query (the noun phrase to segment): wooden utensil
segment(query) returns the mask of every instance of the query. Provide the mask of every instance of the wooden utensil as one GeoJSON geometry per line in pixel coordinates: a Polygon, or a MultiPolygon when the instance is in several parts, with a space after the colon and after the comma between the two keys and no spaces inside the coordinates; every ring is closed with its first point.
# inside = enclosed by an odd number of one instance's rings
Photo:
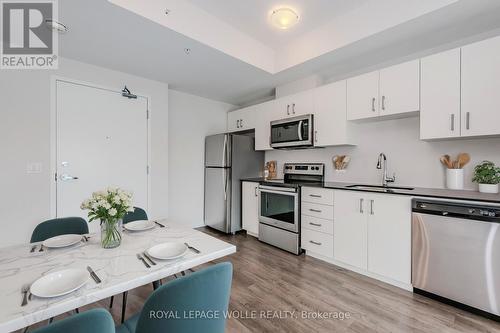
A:
{"type": "Polygon", "coordinates": [[[458,156],[458,168],[462,168],[470,162],[470,155],[467,153],[460,153],[458,156]]]}
{"type": "Polygon", "coordinates": [[[345,156],[343,160],[343,163],[341,167],[342,170],[346,169],[349,163],[351,158],[349,157],[351,156],[345,156]]]}
{"type": "Polygon", "coordinates": [[[448,169],[453,169],[453,165],[451,159],[451,157],[450,156],[446,154],[447,155],[442,156],[441,161],[448,169]]]}

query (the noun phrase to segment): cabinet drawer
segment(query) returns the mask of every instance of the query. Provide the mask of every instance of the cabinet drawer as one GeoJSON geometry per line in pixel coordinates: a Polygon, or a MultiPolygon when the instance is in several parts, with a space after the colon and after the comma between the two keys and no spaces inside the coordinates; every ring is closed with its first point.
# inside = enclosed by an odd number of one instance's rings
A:
{"type": "Polygon", "coordinates": [[[301,247],[306,250],[319,254],[326,257],[333,258],[333,236],[319,232],[313,231],[306,229],[302,229],[302,236],[301,247]]]}
{"type": "Polygon", "coordinates": [[[326,205],[333,205],[334,195],[334,190],[320,188],[302,187],[302,201],[321,204],[326,205]]]}
{"type": "Polygon", "coordinates": [[[328,234],[333,235],[333,221],[331,220],[322,219],[310,216],[304,215],[302,215],[301,219],[301,223],[302,227],[313,231],[316,231],[328,234]]]}
{"type": "Polygon", "coordinates": [[[301,205],[302,214],[305,215],[323,219],[333,220],[333,206],[324,205],[313,203],[306,202],[302,202],[301,205]]]}

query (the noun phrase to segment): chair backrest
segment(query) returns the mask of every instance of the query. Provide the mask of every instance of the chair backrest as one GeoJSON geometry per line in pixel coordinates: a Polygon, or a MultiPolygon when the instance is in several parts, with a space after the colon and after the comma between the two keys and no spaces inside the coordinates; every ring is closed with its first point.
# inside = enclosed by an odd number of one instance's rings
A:
{"type": "Polygon", "coordinates": [[[64,218],[58,218],[45,221],[36,226],[32,234],[30,243],[40,242],[52,237],[65,234],[85,234],[89,233],[88,223],[84,219],[80,217],[68,217],[64,218]]]}
{"type": "Polygon", "coordinates": [[[147,220],[148,218],[147,214],[144,209],[138,207],[134,207],[134,211],[126,214],[123,219],[123,224],[139,220],[147,220]]]}
{"type": "Polygon", "coordinates": [[[224,333],[229,300],[232,278],[232,263],[224,262],[171,281],[156,290],[146,301],[137,323],[136,333],[156,333],[165,332],[188,333],[196,332],[213,333],[224,333]],[[184,316],[190,311],[199,311],[197,317],[184,316]],[[173,318],[175,314],[180,318],[173,318]]]}
{"type": "Polygon", "coordinates": [[[94,309],[62,319],[51,324],[43,327],[32,332],[33,333],[87,333],[91,332],[100,333],[115,333],[115,327],[113,319],[109,312],[101,308],[102,309],[94,309]]]}

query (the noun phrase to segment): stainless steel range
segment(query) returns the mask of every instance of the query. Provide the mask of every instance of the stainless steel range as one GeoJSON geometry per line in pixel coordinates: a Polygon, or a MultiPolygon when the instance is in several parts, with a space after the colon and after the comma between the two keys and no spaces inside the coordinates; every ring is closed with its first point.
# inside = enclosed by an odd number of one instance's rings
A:
{"type": "Polygon", "coordinates": [[[263,182],[259,187],[259,240],[275,246],[298,255],[301,253],[300,242],[300,185],[319,186],[324,182],[324,164],[311,164],[285,163],[284,168],[284,179],[280,180],[272,180],[263,182]]]}

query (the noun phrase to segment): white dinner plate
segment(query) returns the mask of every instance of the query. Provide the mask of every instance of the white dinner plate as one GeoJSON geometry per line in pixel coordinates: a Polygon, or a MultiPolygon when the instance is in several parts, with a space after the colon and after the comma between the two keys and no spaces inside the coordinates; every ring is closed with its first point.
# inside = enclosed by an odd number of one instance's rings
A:
{"type": "Polygon", "coordinates": [[[43,276],[37,280],[30,286],[30,293],[38,297],[46,298],[62,296],[72,292],[82,287],[89,279],[89,273],[83,269],[67,269],[59,271],[53,272],[43,276]]]}
{"type": "Polygon", "coordinates": [[[164,260],[171,260],[179,258],[185,255],[188,250],[187,246],[183,243],[175,242],[165,242],[167,243],[162,243],[154,246],[148,249],[147,252],[148,254],[157,259],[164,260]]]}
{"type": "Polygon", "coordinates": [[[70,246],[75,244],[81,241],[83,237],[82,235],[74,234],[67,234],[65,235],[61,235],[50,238],[42,242],[43,246],[50,248],[60,248],[70,246]]]}
{"type": "Polygon", "coordinates": [[[151,229],[155,227],[155,223],[151,221],[145,220],[139,220],[135,221],[124,224],[124,228],[127,230],[132,231],[142,231],[151,229]]]}

